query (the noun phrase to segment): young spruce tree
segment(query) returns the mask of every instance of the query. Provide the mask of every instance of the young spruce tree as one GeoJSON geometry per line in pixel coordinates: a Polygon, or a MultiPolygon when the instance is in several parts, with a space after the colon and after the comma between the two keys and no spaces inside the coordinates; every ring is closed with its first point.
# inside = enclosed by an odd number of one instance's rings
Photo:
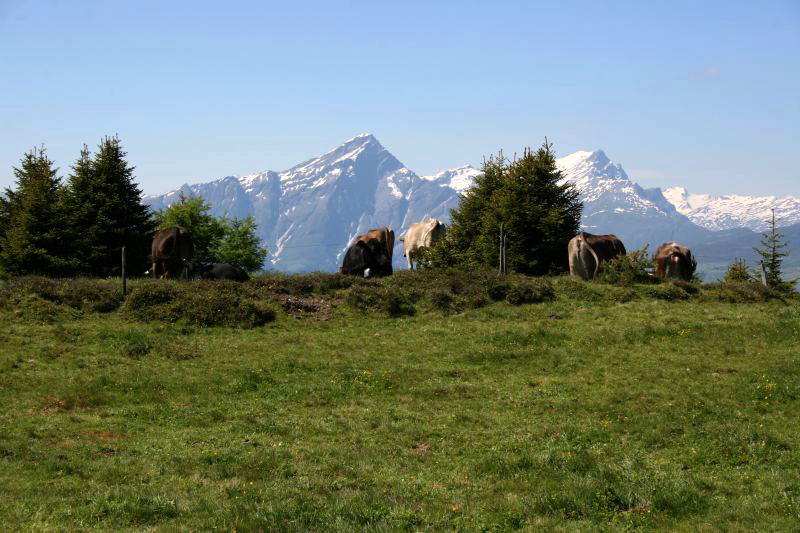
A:
{"type": "Polygon", "coordinates": [[[96,242],[94,232],[96,228],[95,221],[96,212],[93,203],[88,200],[92,197],[91,191],[93,187],[93,164],[88,146],[84,144],[79,158],[72,167],[65,193],[65,202],[68,207],[67,217],[70,239],[73,244],[74,256],[79,265],[80,272],[84,274],[91,273],[89,258],[91,254],[92,244],[96,242]]]}
{"type": "Polygon", "coordinates": [[[149,208],[141,202],[142,193],[135,182],[133,175],[134,168],[127,163],[120,141],[117,137],[105,137],[100,144],[94,158],[90,160],[88,150],[84,147],[71,175],[68,196],[73,215],[71,229],[80,252],[80,256],[88,273],[97,276],[119,275],[120,271],[120,254],[122,246],[126,246],[127,261],[133,271],[146,265],[154,229],[149,208]]]}
{"type": "Polygon", "coordinates": [[[557,167],[552,145],[546,142],[537,151],[525,150],[521,158],[510,162],[501,154],[485,163],[483,167],[483,175],[477,178],[474,185],[462,198],[458,208],[451,210],[452,224],[445,239],[435,245],[429,256],[430,267],[483,268],[495,268],[499,262],[499,236],[501,223],[507,239],[506,263],[509,270],[532,275],[540,275],[567,269],[567,243],[579,230],[582,208],[578,193],[570,183],[562,183],[563,177],[557,167]]]}
{"type": "Polygon", "coordinates": [[[16,275],[35,274],[61,276],[73,274],[77,265],[71,257],[70,243],[67,231],[63,189],[56,170],[43,149],[33,150],[24,155],[19,168],[15,167],[16,189],[6,189],[5,198],[0,204],[0,219],[4,223],[0,243],[0,268],[7,273],[16,275]]]}
{"type": "Polygon", "coordinates": [[[787,243],[783,241],[784,235],[777,230],[774,210],[773,208],[771,218],[767,222],[770,228],[762,234],[761,247],[753,249],[761,258],[766,277],[767,285],[771,288],[782,291],[792,291],[794,283],[783,280],[782,273],[782,267],[783,259],[790,254],[783,250],[787,247],[787,243]]]}

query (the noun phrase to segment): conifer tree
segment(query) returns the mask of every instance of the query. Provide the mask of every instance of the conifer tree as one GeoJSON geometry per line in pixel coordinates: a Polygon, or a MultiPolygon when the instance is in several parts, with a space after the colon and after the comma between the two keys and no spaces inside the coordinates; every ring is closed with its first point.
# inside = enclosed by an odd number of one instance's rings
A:
{"type": "Polygon", "coordinates": [[[446,237],[434,246],[428,257],[431,267],[494,268],[498,263],[500,223],[507,238],[506,262],[509,270],[527,274],[541,275],[567,268],[567,244],[579,229],[582,205],[578,198],[578,193],[571,184],[562,183],[563,176],[557,168],[552,145],[546,141],[537,151],[525,150],[521,159],[510,161],[501,154],[484,163],[482,176],[477,178],[473,187],[463,196],[457,209],[451,210],[452,224],[446,237]]]}
{"type": "Polygon", "coordinates": [[[146,265],[154,228],[149,208],[141,202],[142,192],[134,181],[134,168],[127,163],[120,141],[117,137],[107,137],[102,140],[94,157],[90,160],[88,150],[84,147],[71,175],[68,198],[74,212],[71,229],[88,273],[98,276],[118,275],[120,270],[120,249],[126,245],[128,262],[134,269],[146,265]]]}
{"type": "Polygon", "coordinates": [[[77,266],[70,257],[69,242],[61,181],[57,176],[57,168],[53,168],[53,163],[46,155],[45,148],[31,150],[23,156],[20,167],[14,169],[16,189],[6,189],[5,198],[0,205],[0,217],[5,225],[0,241],[0,266],[5,272],[16,275],[33,274],[60,276],[72,274],[77,266]]]}
{"type": "Polygon", "coordinates": [[[791,291],[794,283],[783,280],[782,275],[782,267],[783,259],[790,254],[783,250],[787,247],[787,243],[783,241],[784,235],[777,230],[774,209],[772,209],[771,219],[767,221],[769,227],[767,231],[762,234],[761,247],[753,250],[760,256],[765,271],[767,286],[782,291],[791,291]]]}
{"type": "Polygon", "coordinates": [[[89,259],[92,243],[96,242],[94,233],[95,227],[94,220],[96,212],[93,203],[88,200],[94,195],[90,193],[93,187],[93,164],[88,146],[84,144],[79,158],[72,167],[65,193],[65,202],[68,207],[68,225],[75,258],[82,273],[90,273],[89,259]]]}

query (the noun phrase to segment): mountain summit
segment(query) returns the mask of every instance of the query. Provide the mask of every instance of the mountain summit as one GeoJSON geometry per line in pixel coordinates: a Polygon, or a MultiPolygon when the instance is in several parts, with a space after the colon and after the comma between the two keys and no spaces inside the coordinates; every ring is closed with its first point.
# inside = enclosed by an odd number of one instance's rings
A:
{"type": "MultiPolygon", "coordinates": [[[[357,135],[329,152],[281,172],[267,171],[239,177],[230,176],[206,183],[185,186],[164,195],[145,197],[145,202],[155,209],[164,208],[177,200],[179,193],[204,196],[211,205],[214,216],[240,217],[253,216],[258,226],[258,234],[270,251],[267,267],[284,271],[336,271],[351,240],[371,228],[387,225],[393,228],[398,238],[413,223],[431,217],[449,222],[451,209],[457,206],[461,195],[467,191],[481,171],[468,165],[425,176],[417,176],[388,151],[372,134],[357,135]]],[[[713,198],[706,195],[691,195],[683,189],[644,189],[630,179],[621,165],[610,160],[602,150],[574,152],[556,161],[566,180],[575,185],[584,204],[582,226],[589,232],[617,234],[630,250],[649,244],[652,250],[661,243],[674,239],[709,250],[712,242],[719,243],[721,234],[715,230],[755,223],[774,198],[725,197],[713,198]]],[[[748,229],[737,229],[725,237],[738,248],[733,253],[730,245],[718,246],[714,256],[700,257],[706,264],[716,260],[714,275],[735,257],[750,257],[758,236],[748,229]]],[[[800,220],[800,199],[774,199],[789,221],[800,220]]],[[[394,252],[394,267],[405,267],[399,239],[394,252]]]]}
{"type": "Polygon", "coordinates": [[[665,190],[664,195],[675,207],[678,211],[700,226],[714,230],[723,230],[744,227],[763,232],[770,226],[767,222],[771,216],[771,209],[775,209],[775,215],[779,225],[783,226],[800,223],[800,197],[751,196],[735,195],[712,196],[707,194],[692,194],[683,187],[673,187],[665,190]]]}

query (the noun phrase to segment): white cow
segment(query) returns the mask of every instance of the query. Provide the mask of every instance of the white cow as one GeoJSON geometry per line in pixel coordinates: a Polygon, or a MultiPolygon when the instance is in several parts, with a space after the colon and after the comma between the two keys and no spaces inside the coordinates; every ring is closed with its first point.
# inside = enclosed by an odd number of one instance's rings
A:
{"type": "Polygon", "coordinates": [[[407,259],[409,265],[409,269],[413,270],[414,254],[421,248],[430,247],[444,235],[445,231],[445,226],[438,219],[430,219],[422,222],[412,224],[406,232],[399,240],[404,243],[404,255],[407,259]]]}

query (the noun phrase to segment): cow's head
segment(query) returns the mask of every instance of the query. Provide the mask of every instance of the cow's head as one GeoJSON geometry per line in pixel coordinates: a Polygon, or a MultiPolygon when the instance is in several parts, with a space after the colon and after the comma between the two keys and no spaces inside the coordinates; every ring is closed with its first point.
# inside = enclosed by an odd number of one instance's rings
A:
{"type": "Polygon", "coordinates": [[[365,248],[365,252],[364,256],[367,268],[369,269],[369,275],[383,276],[392,274],[392,268],[391,261],[384,245],[376,239],[372,238],[363,243],[359,243],[365,248]]]}
{"type": "Polygon", "coordinates": [[[195,279],[202,276],[202,274],[212,268],[213,264],[204,263],[191,259],[182,258],[183,270],[183,275],[188,279],[195,279]]]}
{"type": "Polygon", "coordinates": [[[680,247],[675,247],[670,253],[666,270],[667,277],[673,277],[685,280],[690,281],[697,267],[697,263],[691,252],[688,248],[680,247]]]}

